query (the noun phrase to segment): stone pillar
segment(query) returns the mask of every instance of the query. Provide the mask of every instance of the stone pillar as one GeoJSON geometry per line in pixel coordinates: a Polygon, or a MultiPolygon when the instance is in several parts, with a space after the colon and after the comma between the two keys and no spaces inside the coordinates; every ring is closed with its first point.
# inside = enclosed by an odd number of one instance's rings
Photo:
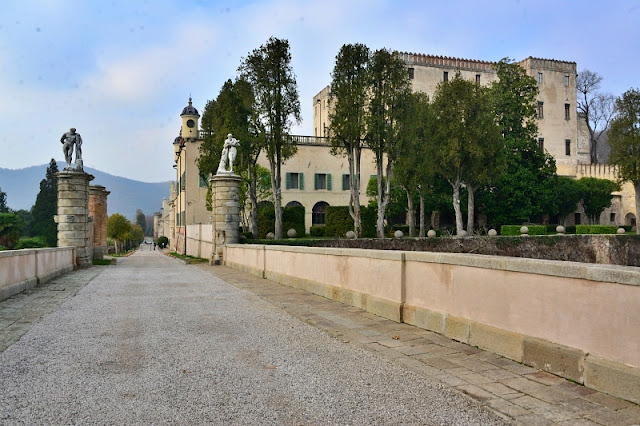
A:
{"type": "Polygon", "coordinates": [[[212,239],[213,243],[212,248],[212,255],[211,264],[221,264],[222,247],[227,244],[234,244],[239,242],[239,226],[240,222],[239,199],[239,186],[241,179],[238,175],[232,174],[217,174],[210,179],[212,186],[212,239]]]}
{"type": "Polygon", "coordinates": [[[89,226],[93,226],[89,221],[89,182],[95,178],[91,175],[80,171],[64,171],[56,174],[58,182],[58,198],[57,215],[53,218],[57,224],[57,231],[58,247],[76,247],[76,267],[85,268],[92,265],[93,240],[89,240],[90,235],[89,226]]]}
{"type": "Polygon", "coordinates": [[[97,259],[102,259],[104,254],[108,254],[107,231],[107,222],[108,218],[107,211],[107,197],[110,193],[104,186],[94,185],[89,186],[89,215],[93,220],[93,238],[92,242],[93,252],[92,258],[97,259]]]}

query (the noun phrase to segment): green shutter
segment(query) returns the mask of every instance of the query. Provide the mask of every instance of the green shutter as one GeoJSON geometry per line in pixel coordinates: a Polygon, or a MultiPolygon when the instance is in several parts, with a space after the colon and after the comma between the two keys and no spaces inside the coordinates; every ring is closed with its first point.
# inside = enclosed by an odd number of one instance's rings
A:
{"type": "Polygon", "coordinates": [[[332,176],[331,174],[327,174],[326,177],[326,186],[327,190],[331,191],[332,189],[332,176]]]}
{"type": "Polygon", "coordinates": [[[318,190],[319,186],[319,175],[316,173],[314,176],[315,183],[314,188],[316,190],[318,190]]]}
{"type": "Polygon", "coordinates": [[[299,189],[302,190],[304,189],[304,175],[303,173],[299,173],[299,189]]]}
{"type": "Polygon", "coordinates": [[[347,174],[343,174],[342,177],[342,190],[348,190],[349,188],[349,175],[347,174]]]}
{"type": "Polygon", "coordinates": [[[291,189],[291,174],[287,172],[286,175],[286,189],[291,189]]]}

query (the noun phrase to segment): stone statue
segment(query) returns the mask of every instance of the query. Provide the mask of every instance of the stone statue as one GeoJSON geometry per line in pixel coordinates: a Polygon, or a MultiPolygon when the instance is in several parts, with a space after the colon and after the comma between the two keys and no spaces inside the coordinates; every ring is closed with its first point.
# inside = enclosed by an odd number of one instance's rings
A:
{"type": "Polygon", "coordinates": [[[239,141],[231,136],[233,135],[229,133],[226,140],[225,140],[218,169],[217,174],[233,174],[233,163],[235,160],[237,153],[237,148],[239,145],[239,141]],[[227,163],[229,166],[229,170],[227,170],[227,163]]]}
{"type": "Polygon", "coordinates": [[[77,133],[75,128],[71,128],[70,131],[63,134],[60,141],[63,145],[63,152],[65,156],[65,160],[67,165],[64,169],[66,171],[70,170],[83,171],[82,148],[81,150],[82,142],[81,136],[77,133]],[[74,167],[72,169],[71,165],[74,146],[76,150],[76,159],[74,167]]]}

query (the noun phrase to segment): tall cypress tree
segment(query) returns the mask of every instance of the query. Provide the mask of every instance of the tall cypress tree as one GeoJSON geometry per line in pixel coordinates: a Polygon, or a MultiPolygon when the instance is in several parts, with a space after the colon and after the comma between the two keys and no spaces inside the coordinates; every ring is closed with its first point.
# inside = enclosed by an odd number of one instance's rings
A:
{"type": "Polygon", "coordinates": [[[51,160],[46,172],[46,177],[40,183],[40,191],[37,196],[36,201],[32,209],[33,222],[31,228],[31,233],[35,236],[44,236],[49,246],[54,247],[57,245],[57,229],[53,217],[56,213],[57,207],[57,180],[54,174],[58,173],[58,168],[54,159],[51,160]]]}
{"type": "Polygon", "coordinates": [[[9,211],[9,209],[6,203],[6,199],[7,197],[6,193],[1,190],[1,187],[0,190],[0,213],[8,213],[9,211]]]}

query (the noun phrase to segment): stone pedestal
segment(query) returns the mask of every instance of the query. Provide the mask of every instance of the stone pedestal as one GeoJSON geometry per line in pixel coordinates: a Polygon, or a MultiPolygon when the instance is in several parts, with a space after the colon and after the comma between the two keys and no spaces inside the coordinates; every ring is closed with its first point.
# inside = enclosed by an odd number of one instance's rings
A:
{"type": "Polygon", "coordinates": [[[102,259],[104,254],[108,254],[107,233],[107,197],[110,193],[104,186],[94,185],[89,186],[89,216],[93,221],[93,236],[92,243],[93,259],[102,259]]]}
{"type": "Polygon", "coordinates": [[[57,215],[53,218],[57,224],[58,234],[57,232],[58,247],[66,247],[71,246],[76,247],[76,267],[85,268],[92,265],[93,240],[90,228],[92,225],[89,221],[89,182],[95,178],[91,175],[80,171],[64,171],[56,174],[58,182],[58,198],[57,215]]]}
{"type": "Polygon", "coordinates": [[[238,175],[232,174],[217,174],[210,179],[212,186],[212,239],[213,243],[211,264],[221,264],[222,247],[227,244],[234,244],[239,242],[239,227],[240,221],[239,198],[239,186],[241,179],[238,175]]]}

